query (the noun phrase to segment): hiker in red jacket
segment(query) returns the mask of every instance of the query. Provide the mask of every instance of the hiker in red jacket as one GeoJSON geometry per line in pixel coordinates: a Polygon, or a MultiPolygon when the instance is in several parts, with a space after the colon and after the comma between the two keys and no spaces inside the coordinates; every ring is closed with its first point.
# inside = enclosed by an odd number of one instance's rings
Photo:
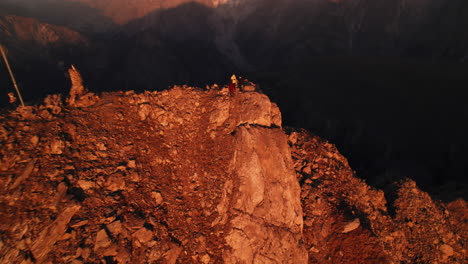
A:
{"type": "Polygon", "coordinates": [[[234,95],[235,90],[238,88],[238,81],[235,75],[233,74],[230,79],[231,79],[230,83],[229,84],[229,89],[231,96],[234,95]]]}
{"type": "Polygon", "coordinates": [[[235,88],[235,84],[231,81],[229,84],[229,91],[231,96],[234,95],[235,88]]]}

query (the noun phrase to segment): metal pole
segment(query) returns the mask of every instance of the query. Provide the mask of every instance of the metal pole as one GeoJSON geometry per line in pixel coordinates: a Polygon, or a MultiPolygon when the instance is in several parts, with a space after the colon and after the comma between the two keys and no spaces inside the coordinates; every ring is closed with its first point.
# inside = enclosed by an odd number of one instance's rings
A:
{"type": "Polygon", "coordinates": [[[18,95],[19,98],[22,106],[24,107],[25,106],[22,97],[15,79],[9,63],[6,56],[3,46],[4,45],[0,45],[0,51],[1,53],[8,70],[14,86],[18,95]]]}

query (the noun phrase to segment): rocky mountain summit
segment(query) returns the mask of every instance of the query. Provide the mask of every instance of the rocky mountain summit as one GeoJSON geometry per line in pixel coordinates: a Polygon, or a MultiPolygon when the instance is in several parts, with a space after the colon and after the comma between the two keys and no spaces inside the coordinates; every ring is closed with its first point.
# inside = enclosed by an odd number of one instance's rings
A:
{"type": "MultiPolygon", "coordinates": [[[[231,96],[225,88],[220,90],[177,86],[167,91],[136,93],[132,91],[94,94],[75,86],[66,101],[58,95],[49,95],[42,105],[23,107],[0,115],[0,209],[0,263],[466,263],[467,224],[468,206],[462,199],[446,204],[433,200],[410,180],[398,183],[392,190],[375,190],[355,176],[347,161],[333,145],[307,132],[282,128],[281,111],[266,95],[255,92],[239,92],[231,96]]],[[[76,79],[74,85],[82,85],[76,79]]]]}

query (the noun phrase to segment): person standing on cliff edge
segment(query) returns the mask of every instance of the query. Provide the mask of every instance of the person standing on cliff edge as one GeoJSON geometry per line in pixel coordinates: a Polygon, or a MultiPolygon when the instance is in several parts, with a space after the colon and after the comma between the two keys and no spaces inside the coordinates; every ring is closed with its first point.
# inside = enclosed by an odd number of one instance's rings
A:
{"type": "Polygon", "coordinates": [[[233,96],[238,83],[236,76],[234,74],[231,76],[231,80],[229,84],[229,91],[231,96],[233,96]]]}
{"type": "Polygon", "coordinates": [[[233,96],[234,95],[235,87],[234,83],[231,81],[229,83],[229,92],[230,96],[233,96]]]}
{"type": "Polygon", "coordinates": [[[238,88],[238,81],[235,75],[233,74],[231,77],[231,81],[234,85],[235,88],[238,88]]]}

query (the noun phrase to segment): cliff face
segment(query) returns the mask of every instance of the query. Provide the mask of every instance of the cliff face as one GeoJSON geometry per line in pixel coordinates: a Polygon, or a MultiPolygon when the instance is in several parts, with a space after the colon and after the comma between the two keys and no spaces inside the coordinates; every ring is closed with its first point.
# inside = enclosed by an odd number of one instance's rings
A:
{"type": "Polygon", "coordinates": [[[125,92],[104,93],[98,96],[83,89],[73,89],[66,106],[58,95],[47,96],[42,106],[20,108],[0,116],[0,187],[0,263],[339,263],[431,263],[462,263],[466,258],[466,203],[462,200],[446,205],[435,202],[411,181],[401,183],[392,193],[374,190],[357,178],[334,146],[305,132],[291,132],[288,137],[281,127],[281,112],[264,94],[252,92],[229,95],[225,89],[204,91],[189,87],[176,87],[168,91],[143,93],[125,92]]]}

